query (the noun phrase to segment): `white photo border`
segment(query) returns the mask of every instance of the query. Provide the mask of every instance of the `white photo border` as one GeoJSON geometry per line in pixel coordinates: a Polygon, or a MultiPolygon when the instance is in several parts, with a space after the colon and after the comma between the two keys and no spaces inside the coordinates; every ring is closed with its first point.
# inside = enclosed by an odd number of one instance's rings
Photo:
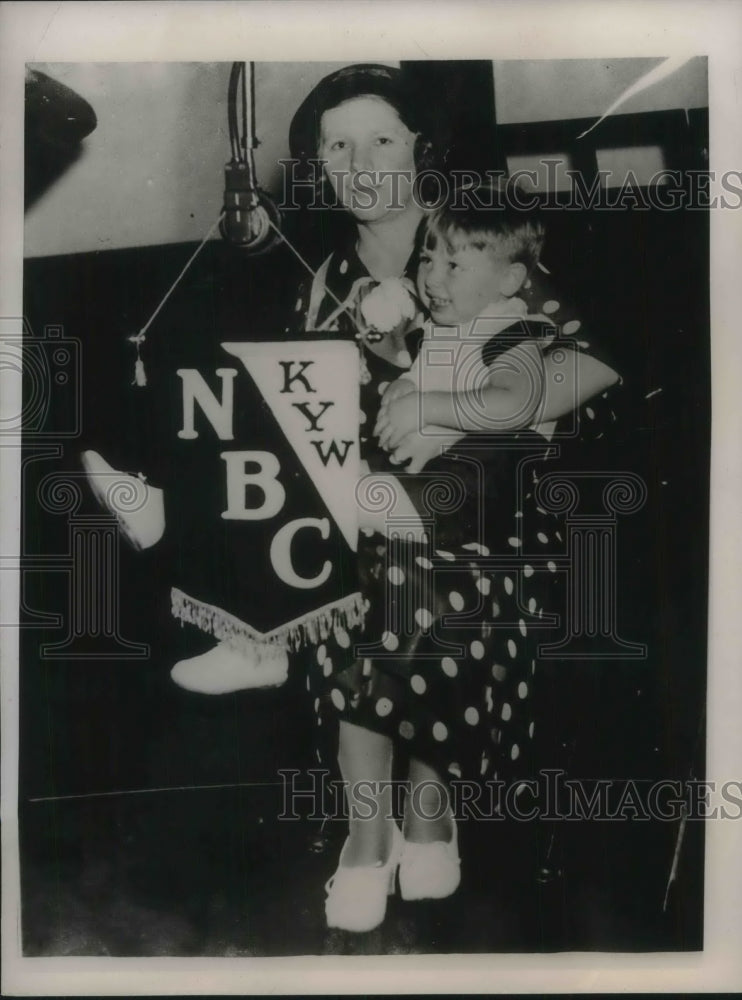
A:
{"type": "MultiPolygon", "coordinates": [[[[0,277],[0,317],[22,316],[23,176],[22,140],[24,63],[31,62],[310,60],[569,58],[692,55],[709,56],[711,168],[718,172],[742,168],[742,130],[739,126],[742,85],[742,5],[738,0],[561,2],[438,2],[434,0],[379,0],[369,3],[253,0],[249,2],[129,2],[3,3],[0,7],[1,179],[2,273],[0,277]]],[[[2,946],[4,995],[128,995],[386,993],[734,992],[742,986],[742,876],[742,822],[708,821],[706,831],[705,951],[661,954],[556,954],[223,959],[24,958],[20,946],[20,898],[17,847],[18,636],[12,628],[2,636],[2,946]]],[[[711,302],[713,401],[707,779],[739,779],[742,766],[742,674],[738,650],[742,645],[740,492],[742,488],[742,338],[736,326],[742,313],[742,211],[711,211],[711,302]]],[[[2,454],[2,558],[18,552],[19,474],[10,448],[2,454]]],[[[3,607],[17,607],[17,579],[7,572],[0,573],[3,607]]]]}

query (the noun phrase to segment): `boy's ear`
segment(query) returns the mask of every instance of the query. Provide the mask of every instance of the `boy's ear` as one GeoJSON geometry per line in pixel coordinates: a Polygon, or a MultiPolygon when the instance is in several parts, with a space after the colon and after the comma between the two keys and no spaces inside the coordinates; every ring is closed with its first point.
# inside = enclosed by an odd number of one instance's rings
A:
{"type": "Polygon", "coordinates": [[[503,277],[502,290],[503,294],[507,296],[512,296],[516,294],[526,280],[527,274],[527,268],[522,262],[513,262],[508,267],[503,277]]]}

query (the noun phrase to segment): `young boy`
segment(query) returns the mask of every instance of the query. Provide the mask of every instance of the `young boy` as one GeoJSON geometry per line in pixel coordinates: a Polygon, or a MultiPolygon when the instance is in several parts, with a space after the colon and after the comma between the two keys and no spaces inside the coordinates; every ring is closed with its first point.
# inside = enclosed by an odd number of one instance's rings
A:
{"type": "Polygon", "coordinates": [[[443,434],[450,440],[451,431],[503,432],[535,424],[538,419],[543,397],[543,373],[541,351],[549,339],[532,336],[526,323],[526,305],[517,295],[538,260],[544,237],[543,225],[533,213],[510,208],[490,209],[474,207],[458,208],[451,203],[436,211],[425,223],[417,276],[418,294],[430,313],[419,354],[409,371],[389,386],[382,401],[376,429],[381,444],[400,461],[407,457],[405,446],[409,434],[443,434]]]}

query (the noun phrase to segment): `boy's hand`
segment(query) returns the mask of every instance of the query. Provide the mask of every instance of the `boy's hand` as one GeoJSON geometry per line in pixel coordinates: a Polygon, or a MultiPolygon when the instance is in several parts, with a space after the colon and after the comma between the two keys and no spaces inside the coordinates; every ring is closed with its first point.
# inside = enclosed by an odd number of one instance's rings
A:
{"type": "Polygon", "coordinates": [[[389,384],[385,390],[382,398],[375,428],[373,433],[378,436],[380,419],[385,415],[385,411],[389,404],[395,400],[416,391],[415,385],[411,380],[403,378],[399,378],[389,384]]]}
{"type": "Polygon", "coordinates": [[[421,471],[429,460],[437,457],[458,442],[465,435],[455,434],[433,433],[422,434],[419,430],[415,429],[404,435],[390,457],[390,461],[394,464],[401,464],[409,460],[409,464],[405,467],[404,472],[409,473],[416,473],[421,471]]]}
{"type": "Polygon", "coordinates": [[[398,397],[391,402],[380,412],[375,431],[378,435],[380,446],[388,451],[394,450],[404,436],[410,431],[419,430],[420,414],[420,394],[413,388],[412,392],[398,397]]]}

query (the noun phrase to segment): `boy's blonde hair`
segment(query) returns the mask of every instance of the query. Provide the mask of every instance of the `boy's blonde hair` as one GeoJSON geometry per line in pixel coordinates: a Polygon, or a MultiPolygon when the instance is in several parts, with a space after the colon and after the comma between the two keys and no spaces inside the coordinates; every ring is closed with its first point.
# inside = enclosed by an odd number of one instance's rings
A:
{"type": "Polygon", "coordinates": [[[523,263],[529,272],[538,263],[544,242],[545,228],[538,209],[519,207],[503,196],[502,189],[481,185],[455,194],[426,218],[421,231],[421,247],[434,247],[439,237],[453,253],[467,246],[482,250],[487,249],[506,254],[511,263],[523,263]]]}

